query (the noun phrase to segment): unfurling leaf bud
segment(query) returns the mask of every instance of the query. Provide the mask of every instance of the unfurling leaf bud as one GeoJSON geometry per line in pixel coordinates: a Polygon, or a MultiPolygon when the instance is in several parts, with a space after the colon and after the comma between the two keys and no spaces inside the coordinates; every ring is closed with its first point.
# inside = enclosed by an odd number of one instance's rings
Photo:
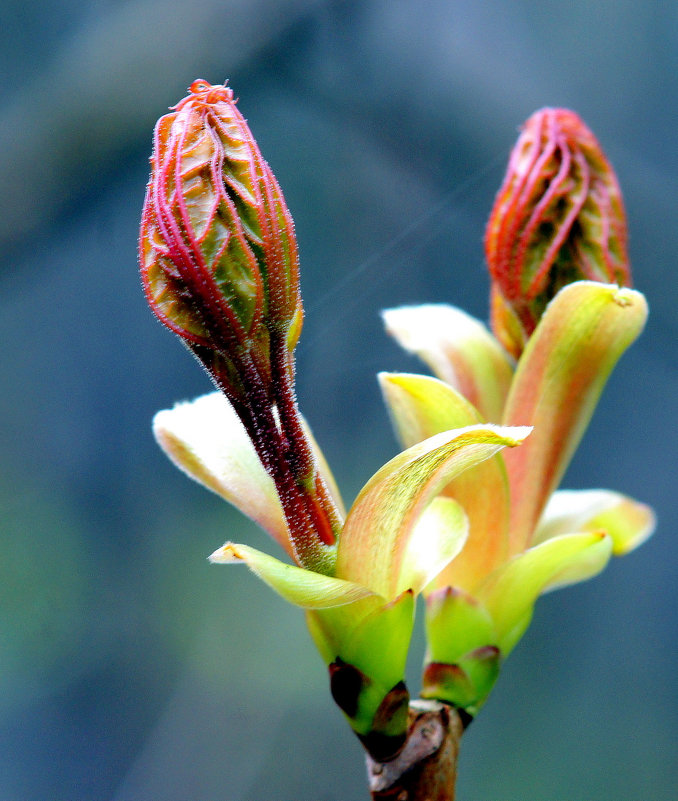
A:
{"type": "Polygon", "coordinates": [[[146,298],[158,318],[179,336],[205,367],[219,389],[227,396],[268,476],[272,479],[287,522],[284,539],[298,563],[330,573],[340,516],[317,463],[295,399],[293,353],[304,320],[299,288],[298,255],[293,223],[277,181],[260,152],[228,86],[197,80],[190,86],[190,94],[156,123],[151,167],[140,231],[140,264],[146,298]]]}
{"type": "Polygon", "coordinates": [[[496,335],[513,355],[519,355],[549,302],[563,286],[577,280],[590,280],[631,286],[631,280],[627,250],[627,227],[621,192],[614,172],[594,135],[574,112],[564,109],[545,108],[534,113],[526,122],[510,157],[507,173],[495,201],[487,226],[485,242],[486,256],[492,280],[492,324],[496,335]]]}
{"type": "Polygon", "coordinates": [[[271,383],[272,362],[293,350],[300,333],[303,315],[298,280],[298,258],[293,223],[276,180],[260,152],[228,86],[197,80],[190,86],[190,94],[158,121],[155,127],[151,177],[148,184],[140,234],[140,260],[143,284],[150,306],[161,321],[181,337],[205,365],[222,389],[234,399],[244,397],[243,376],[254,368],[265,387],[271,383]]]}

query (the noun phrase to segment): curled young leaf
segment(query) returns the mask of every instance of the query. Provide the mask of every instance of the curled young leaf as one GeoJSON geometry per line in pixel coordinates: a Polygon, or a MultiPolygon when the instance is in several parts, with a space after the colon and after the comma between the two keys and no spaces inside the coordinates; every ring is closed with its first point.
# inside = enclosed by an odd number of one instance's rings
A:
{"type": "Polygon", "coordinates": [[[551,496],[532,540],[533,545],[563,534],[587,531],[604,531],[611,537],[613,544],[613,555],[619,556],[629,553],[648,539],[654,531],[656,520],[653,510],[648,506],[611,490],[594,489],[590,490],[559,490],[551,496]]]}
{"type": "MultiPolygon", "coordinates": [[[[468,517],[469,535],[462,552],[448,563],[433,581],[435,587],[454,586],[472,590],[479,579],[492,570],[507,556],[508,548],[509,493],[507,477],[502,454],[498,453],[452,479],[443,490],[443,496],[456,499],[468,517]]],[[[447,430],[480,423],[480,416],[477,410],[452,387],[433,377],[407,374],[382,373],[379,377],[381,388],[395,426],[404,445],[410,446],[424,439],[447,430]]]]}
{"type": "Polygon", "coordinates": [[[419,534],[416,524],[431,500],[454,478],[465,470],[491,457],[502,448],[518,446],[531,430],[526,427],[503,427],[487,425],[475,425],[438,434],[409,448],[382,467],[364,487],[350,510],[341,536],[337,553],[336,575],[355,581],[390,599],[395,597],[409,581],[413,592],[419,592],[423,587],[422,579],[425,574],[431,579],[449,560],[448,546],[440,539],[440,549],[430,547],[421,558],[429,559],[430,569],[422,570],[421,559],[414,574],[409,557],[412,552],[411,540],[419,534]]]}
{"type": "Polygon", "coordinates": [[[477,409],[484,420],[496,421],[501,419],[501,414],[513,373],[513,362],[483,324],[458,308],[442,304],[427,304],[419,306],[408,306],[386,310],[382,314],[386,330],[406,350],[419,356],[441,380],[449,384],[477,409]]]}
{"type": "Polygon", "coordinates": [[[647,315],[647,304],[642,294],[633,290],[595,282],[581,281],[565,287],[550,304],[521,357],[506,405],[503,422],[507,425],[533,425],[534,433],[521,449],[504,455],[511,487],[511,546],[514,554],[527,546],[548,499],[557,486],[587,426],[609,374],[623,353],[642,331],[647,315]]]}
{"type": "Polygon", "coordinates": [[[478,591],[477,597],[490,613],[496,629],[497,637],[496,643],[504,656],[508,654],[523,633],[532,613],[533,607],[539,595],[554,589],[589,579],[603,570],[612,553],[612,539],[602,531],[562,535],[546,541],[515,556],[489,576],[478,591]]]}

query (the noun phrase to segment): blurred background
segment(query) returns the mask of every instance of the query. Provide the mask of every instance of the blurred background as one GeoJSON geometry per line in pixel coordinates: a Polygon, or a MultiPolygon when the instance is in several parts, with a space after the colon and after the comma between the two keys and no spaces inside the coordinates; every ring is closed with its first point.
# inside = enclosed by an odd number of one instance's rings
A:
{"type": "MultiPolygon", "coordinates": [[[[0,180],[1,194],[0,356],[4,380],[0,403],[0,800],[107,799],[114,801],[349,801],[366,797],[361,749],[329,697],[326,672],[305,631],[303,617],[241,569],[209,566],[205,558],[228,538],[276,552],[255,526],[174,469],[151,440],[153,412],[211,389],[208,380],[175,338],[155,321],[142,296],[136,267],[136,240],[153,124],[198,76],[216,84],[228,78],[263,152],[284,189],[299,239],[307,320],[298,353],[298,397],[348,499],[397,450],[374,378],[377,370],[420,369],[382,333],[378,310],[396,304],[448,300],[485,319],[488,285],[481,254],[484,225],[520,122],[541,105],[571,106],[591,125],[616,168],[627,200],[633,273],[652,309],[649,327],[618,366],[564,484],[616,488],[653,504],[659,515],[656,537],[593,581],[543,598],[529,633],[508,662],[489,703],[464,739],[459,788],[460,800],[674,799],[678,778],[676,676],[678,494],[676,487],[678,373],[675,203],[677,195],[678,5],[627,0],[486,0],[79,0],[4,0],[0,13],[0,180]]],[[[421,636],[413,650],[411,687],[416,690],[421,636]]]]}

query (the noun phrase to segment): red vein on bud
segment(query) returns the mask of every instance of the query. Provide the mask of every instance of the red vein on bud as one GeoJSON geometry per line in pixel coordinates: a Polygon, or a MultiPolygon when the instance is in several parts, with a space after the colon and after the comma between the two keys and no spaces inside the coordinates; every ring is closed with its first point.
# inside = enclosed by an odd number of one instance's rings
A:
{"type": "Polygon", "coordinates": [[[564,109],[546,108],[536,112],[527,120],[511,153],[506,174],[496,198],[487,226],[485,242],[486,256],[492,279],[492,324],[496,335],[516,358],[536,326],[548,303],[563,286],[577,280],[589,280],[631,285],[626,242],[626,223],[621,192],[614,172],[594,135],[574,112],[564,109]]]}
{"type": "MultiPolygon", "coordinates": [[[[568,195],[573,205],[541,260],[541,265],[535,274],[530,284],[525,290],[525,298],[532,299],[540,292],[560,249],[568,237],[572,226],[585,202],[590,180],[590,171],[585,159],[577,152],[575,159],[582,172],[582,187],[578,195],[568,195]]],[[[524,257],[532,236],[540,223],[544,212],[556,195],[564,196],[567,191],[563,187],[567,179],[572,159],[571,153],[566,149],[561,137],[556,137],[563,156],[559,170],[543,197],[536,207],[521,237],[517,257],[520,262],[524,257]]]]}

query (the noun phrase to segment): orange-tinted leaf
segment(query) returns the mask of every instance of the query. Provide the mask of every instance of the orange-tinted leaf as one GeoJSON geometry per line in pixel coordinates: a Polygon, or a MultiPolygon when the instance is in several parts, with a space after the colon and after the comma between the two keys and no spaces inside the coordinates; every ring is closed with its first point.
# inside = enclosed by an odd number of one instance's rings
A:
{"type": "MultiPolygon", "coordinates": [[[[498,454],[455,477],[443,490],[443,494],[458,501],[469,518],[469,536],[461,553],[442,570],[434,580],[434,587],[455,586],[472,590],[478,580],[497,566],[507,556],[509,503],[507,478],[502,455],[498,454]]],[[[446,430],[480,423],[480,415],[474,407],[449,385],[435,378],[419,375],[382,373],[378,378],[394,424],[404,445],[410,446],[428,437],[446,430]]]]}
{"type": "Polygon", "coordinates": [[[503,447],[518,445],[529,433],[528,427],[508,428],[485,425],[476,425],[436,435],[399,454],[374,475],[362,490],[348,515],[339,543],[337,555],[336,575],[356,582],[389,599],[398,595],[407,583],[416,592],[421,590],[423,576],[433,577],[452,557],[454,549],[441,538],[437,549],[428,547],[415,565],[411,558],[414,546],[411,541],[422,531],[416,524],[431,500],[454,478],[466,469],[492,456],[503,447]],[[422,559],[427,561],[428,567],[423,570],[422,559]]]}
{"type": "Polygon", "coordinates": [[[648,314],[644,296],[636,291],[611,285],[583,281],[567,285],[551,302],[521,357],[506,405],[504,425],[534,425],[534,433],[521,449],[505,454],[511,489],[511,545],[513,552],[518,552],[528,544],[548,498],[557,486],[586,428],[610,372],[622,354],[641,332],[648,314]]]}

